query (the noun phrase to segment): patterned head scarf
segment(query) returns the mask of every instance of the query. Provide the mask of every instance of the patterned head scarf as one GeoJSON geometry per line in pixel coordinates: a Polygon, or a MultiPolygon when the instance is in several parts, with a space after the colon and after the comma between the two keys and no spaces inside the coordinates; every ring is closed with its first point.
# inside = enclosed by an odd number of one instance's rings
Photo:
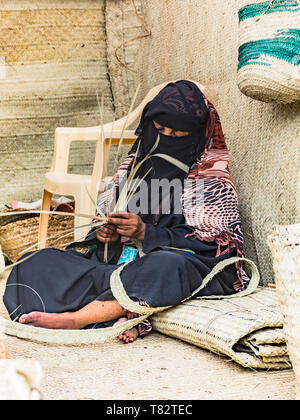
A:
{"type": "MultiPolygon", "coordinates": [[[[159,123],[165,126],[182,131],[192,131],[191,142],[195,147],[196,157],[191,155],[190,170],[185,176],[188,181],[183,191],[181,202],[186,224],[192,227],[194,231],[189,235],[202,241],[215,242],[218,246],[216,257],[227,254],[231,249],[236,249],[237,256],[243,257],[243,235],[238,206],[238,199],[236,189],[229,170],[229,156],[219,116],[214,106],[198,88],[194,83],[187,81],[179,81],[175,86],[179,93],[174,97],[174,84],[168,86],[159,93],[157,97],[146,106],[142,114],[141,121],[137,129],[138,140],[142,137],[141,146],[144,138],[149,139],[151,137],[144,137],[149,123],[148,118],[154,118],[159,123]],[[201,206],[195,205],[196,199],[200,194],[204,198],[201,206]],[[192,88],[189,92],[178,89],[182,84],[192,88]],[[166,112],[167,106],[171,113],[171,119],[176,115],[173,126],[170,123],[170,115],[166,112]],[[169,87],[173,89],[173,95],[167,96],[171,91],[169,87]],[[195,113],[192,118],[192,109],[195,113]]],[[[126,160],[122,163],[114,177],[112,188],[118,190],[123,178],[129,173],[135,159],[139,159],[151,149],[152,140],[146,140],[140,153],[137,153],[137,142],[133,147],[126,160]]],[[[236,291],[245,290],[250,280],[243,268],[243,262],[236,262],[237,280],[234,286],[236,291]]],[[[99,196],[98,205],[104,212],[106,201],[111,194],[110,189],[99,196]]]]}

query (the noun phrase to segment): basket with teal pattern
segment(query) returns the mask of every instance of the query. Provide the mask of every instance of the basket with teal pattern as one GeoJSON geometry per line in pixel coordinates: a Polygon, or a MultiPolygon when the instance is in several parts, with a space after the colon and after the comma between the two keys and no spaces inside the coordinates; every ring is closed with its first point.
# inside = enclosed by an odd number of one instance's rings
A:
{"type": "Polygon", "coordinates": [[[247,5],[239,10],[240,32],[239,63],[238,70],[238,85],[241,91],[248,96],[266,102],[289,103],[300,101],[300,0],[274,0],[247,5]]]}

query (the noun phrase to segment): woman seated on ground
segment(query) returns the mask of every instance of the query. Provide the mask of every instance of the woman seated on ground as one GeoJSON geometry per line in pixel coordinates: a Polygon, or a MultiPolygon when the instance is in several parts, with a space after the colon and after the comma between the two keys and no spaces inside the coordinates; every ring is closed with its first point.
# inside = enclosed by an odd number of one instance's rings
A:
{"type": "MultiPolygon", "coordinates": [[[[150,153],[152,157],[144,161],[135,175],[135,179],[143,179],[144,192],[141,196],[141,186],[134,191],[125,213],[110,213],[107,223],[99,229],[92,230],[84,242],[71,245],[66,251],[51,248],[42,250],[14,268],[8,278],[4,301],[11,318],[29,326],[56,329],[104,328],[139,316],[122,307],[115,298],[110,287],[110,275],[119,267],[118,262],[126,246],[137,240],[142,242],[145,256],[133,260],[125,266],[121,274],[121,279],[128,296],[140,304],[155,307],[175,306],[190,296],[216,264],[223,259],[235,256],[242,256],[243,238],[237,203],[236,191],[228,169],[228,152],[217,111],[193,82],[182,80],[167,85],[144,109],[136,132],[138,139],[115,176],[113,189],[117,195],[122,191],[122,181],[129,173],[132,166],[141,162],[150,153]],[[159,182],[167,184],[171,181],[173,188],[167,189],[167,193],[157,188],[159,182]],[[84,255],[74,250],[76,246],[85,247],[89,250],[84,255]],[[104,262],[104,245],[108,243],[108,261],[104,262]],[[129,211],[135,206],[140,206],[140,211],[129,211]],[[171,159],[166,160],[163,155],[168,155],[171,159]]],[[[196,296],[229,295],[245,289],[250,282],[240,262],[229,266],[213,278],[196,296]]],[[[127,343],[144,336],[151,331],[151,323],[146,320],[134,328],[121,334],[119,338],[127,343]]],[[[105,211],[107,197],[112,194],[110,190],[99,197],[99,208],[105,211]]]]}

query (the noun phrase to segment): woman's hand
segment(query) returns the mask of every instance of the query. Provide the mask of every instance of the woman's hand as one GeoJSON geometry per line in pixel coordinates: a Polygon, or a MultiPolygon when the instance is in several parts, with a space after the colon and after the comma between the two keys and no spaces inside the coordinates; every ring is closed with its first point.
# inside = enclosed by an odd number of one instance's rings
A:
{"type": "Polygon", "coordinates": [[[118,241],[120,235],[116,232],[116,226],[108,223],[97,229],[96,235],[98,240],[102,243],[113,243],[118,241]]]}
{"type": "Polygon", "coordinates": [[[121,235],[130,238],[134,238],[143,241],[145,234],[145,225],[141,218],[137,215],[130,213],[122,213],[119,212],[115,213],[111,213],[108,219],[108,222],[116,226],[116,232],[121,235]]]}

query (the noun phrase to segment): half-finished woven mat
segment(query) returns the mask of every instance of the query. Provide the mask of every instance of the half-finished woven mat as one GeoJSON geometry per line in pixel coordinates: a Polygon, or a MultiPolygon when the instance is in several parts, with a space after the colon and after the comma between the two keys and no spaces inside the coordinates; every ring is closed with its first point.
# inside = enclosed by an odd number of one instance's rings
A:
{"type": "Polygon", "coordinates": [[[285,369],[291,367],[287,351],[285,337],[283,333],[283,318],[280,311],[279,303],[276,291],[266,288],[259,288],[249,296],[238,297],[232,300],[216,300],[194,299],[169,310],[153,315],[151,319],[154,330],[169,336],[174,337],[221,355],[228,356],[233,360],[246,368],[269,369],[285,369]]]}
{"type": "MultiPolygon", "coordinates": [[[[65,344],[84,344],[101,343],[114,338],[126,330],[132,328],[153,314],[170,308],[168,307],[157,307],[153,308],[139,305],[128,296],[121,281],[120,275],[126,264],[119,266],[111,275],[110,285],[113,295],[122,307],[132,312],[137,312],[141,317],[132,319],[118,325],[109,328],[82,330],[50,330],[42,328],[35,328],[5,319],[0,319],[0,327],[5,334],[10,335],[29,340],[48,343],[65,344]]],[[[227,266],[243,259],[248,264],[251,272],[251,279],[247,289],[234,295],[226,296],[207,297],[215,299],[226,299],[235,300],[241,296],[245,296],[254,292],[259,284],[260,277],[256,266],[252,261],[245,258],[233,257],[219,262],[203,280],[202,284],[192,293],[191,298],[206,286],[214,277],[217,274],[227,266]]]]}

